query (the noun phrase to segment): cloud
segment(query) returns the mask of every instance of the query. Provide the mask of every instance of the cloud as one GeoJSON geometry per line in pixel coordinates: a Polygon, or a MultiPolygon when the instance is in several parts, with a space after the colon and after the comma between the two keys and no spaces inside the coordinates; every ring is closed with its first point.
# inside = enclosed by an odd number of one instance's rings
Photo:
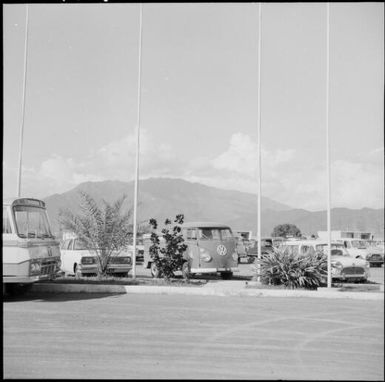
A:
{"type": "MultiPolygon", "coordinates": [[[[186,158],[177,157],[169,144],[156,142],[146,130],[142,130],[140,142],[140,178],[163,177],[181,178],[186,180],[224,189],[232,189],[257,194],[258,189],[257,154],[257,142],[246,134],[238,133],[232,135],[227,148],[223,152],[213,156],[186,158]]],[[[64,192],[83,182],[109,180],[116,179],[126,181],[134,179],[136,148],[136,140],[134,135],[128,135],[118,140],[109,142],[80,159],[52,156],[41,163],[38,168],[23,168],[23,181],[22,190],[27,190],[29,195],[44,197],[54,193],[64,192]]],[[[309,210],[325,210],[327,205],[327,189],[326,164],[306,150],[282,149],[272,149],[262,145],[262,195],[295,208],[301,208],[309,210]]],[[[331,164],[331,197],[332,207],[360,208],[364,207],[381,208],[384,200],[383,149],[378,149],[356,157],[356,161],[336,160],[331,164]]],[[[3,166],[8,178],[16,177],[16,168],[9,168],[4,162],[3,166]]]]}

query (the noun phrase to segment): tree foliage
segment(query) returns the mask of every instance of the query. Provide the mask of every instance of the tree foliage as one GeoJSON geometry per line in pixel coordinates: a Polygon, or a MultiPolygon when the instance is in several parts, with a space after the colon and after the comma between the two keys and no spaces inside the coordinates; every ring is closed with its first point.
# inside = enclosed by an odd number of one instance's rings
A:
{"type": "Polygon", "coordinates": [[[71,231],[80,239],[85,242],[88,249],[97,255],[99,263],[99,271],[102,275],[106,273],[108,261],[112,254],[120,251],[127,245],[132,228],[132,224],[129,224],[132,213],[131,209],[122,214],[122,207],[127,195],[124,195],[114,203],[110,204],[103,200],[100,208],[95,200],[86,192],[80,191],[81,200],[79,206],[79,211],[76,215],[68,209],[59,211],[59,220],[64,229],[71,231]]]}
{"type": "Polygon", "coordinates": [[[184,241],[181,231],[181,226],[184,220],[184,214],[180,214],[176,216],[173,227],[172,222],[168,219],[165,220],[164,227],[161,231],[162,235],[160,236],[164,239],[164,243],[162,246],[161,244],[159,236],[156,232],[158,225],[156,219],[150,219],[149,223],[154,231],[151,234],[151,240],[152,244],[149,249],[150,256],[161,276],[168,280],[174,276],[174,272],[181,269],[183,264],[183,254],[187,248],[187,246],[184,241]]]}
{"type": "Polygon", "coordinates": [[[280,224],[275,227],[271,235],[273,237],[279,237],[286,238],[291,236],[294,237],[301,237],[301,232],[299,228],[296,225],[292,224],[280,224]]]}

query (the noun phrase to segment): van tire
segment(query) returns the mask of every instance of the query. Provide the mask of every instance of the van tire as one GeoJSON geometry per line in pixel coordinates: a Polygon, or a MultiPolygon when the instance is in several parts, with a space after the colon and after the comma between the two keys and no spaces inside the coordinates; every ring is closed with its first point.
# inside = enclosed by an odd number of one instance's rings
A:
{"type": "Polygon", "coordinates": [[[221,272],[221,278],[224,280],[228,280],[232,278],[233,274],[231,271],[227,271],[229,272],[221,272]]]}
{"type": "Polygon", "coordinates": [[[185,261],[182,266],[182,275],[183,279],[187,280],[191,278],[191,269],[189,263],[186,261],[185,261]]]}
{"type": "Polygon", "coordinates": [[[152,277],[155,278],[160,278],[161,274],[160,270],[158,268],[154,262],[151,262],[150,268],[152,277]]]}

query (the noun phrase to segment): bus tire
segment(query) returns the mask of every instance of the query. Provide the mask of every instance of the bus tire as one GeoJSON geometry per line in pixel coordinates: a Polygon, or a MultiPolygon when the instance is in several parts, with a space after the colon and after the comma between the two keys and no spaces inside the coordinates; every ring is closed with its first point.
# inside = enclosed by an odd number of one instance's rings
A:
{"type": "Polygon", "coordinates": [[[150,268],[152,277],[155,278],[160,278],[161,273],[160,271],[154,262],[151,262],[150,268]]]}
{"type": "Polygon", "coordinates": [[[225,272],[221,272],[221,278],[224,280],[228,280],[232,278],[233,274],[231,271],[227,271],[225,272]]]}
{"type": "Polygon", "coordinates": [[[10,283],[6,285],[6,294],[10,296],[14,296],[23,295],[30,291],[32,287],[32,283],[24,284],[10,283]]]}
{"type": "Polygon", "coordinates": [[[185,261],[182,266],[182,275],[183,279],[187,280],[191,278],[191,271],[189,263],[186,261],[185,261]]]}

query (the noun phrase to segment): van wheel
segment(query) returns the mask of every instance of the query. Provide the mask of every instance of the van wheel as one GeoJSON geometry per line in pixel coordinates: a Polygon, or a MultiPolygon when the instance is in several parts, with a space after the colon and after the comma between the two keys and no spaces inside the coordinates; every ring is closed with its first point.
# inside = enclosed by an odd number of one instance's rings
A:
{"type": "Polygon", "coordinates": [[[81,278],[82,274],[77,264],[75,264],[74,269],[74,274],[76,279],[77,279],[81,278]]]}
{"type": "Polygon", "coordinates": [[[221,275],[222,279],[227,280],[231,279],[233,274],[231,271],[227,271],[229,272],[221,272],[221,275]]]}
{"type": "Polygon", "coordinates": [[[190,279],[191,275],[191,269],[189,264],[187,261],[183,263],[182,268],[182,275],[183,279],[187,280],[190,279]]]}
{"type": "Polygon", "coordinates": [[[159,269],[154,262],[152,262],[150,268],[152,277],[156,278],[160,278],[161,273],[159,269]]]}

